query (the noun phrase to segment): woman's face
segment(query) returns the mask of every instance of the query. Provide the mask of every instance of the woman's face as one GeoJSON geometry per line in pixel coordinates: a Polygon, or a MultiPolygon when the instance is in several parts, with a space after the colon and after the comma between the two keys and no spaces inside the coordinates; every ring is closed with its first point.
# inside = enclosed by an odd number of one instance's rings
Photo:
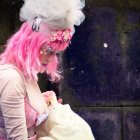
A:
{"type": "Polygon", "coordinates": [[[40,62],[41,64],[40,73],[43,73],[45,70],[48,64],[48,63],[53,62],[56,55],[56,52],[55,51],[51,51],[47,49],[46,45],[43,45],[40,51],[40,62]]]}

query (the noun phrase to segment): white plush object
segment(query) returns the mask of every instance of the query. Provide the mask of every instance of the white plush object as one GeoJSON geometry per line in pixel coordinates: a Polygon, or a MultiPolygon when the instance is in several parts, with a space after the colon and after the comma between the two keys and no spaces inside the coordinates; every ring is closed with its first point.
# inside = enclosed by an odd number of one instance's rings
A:
{"type": "Polygon", "coordinates": [[[67,105],[63,105],[57,102],[56,96],[54,94],[52,99],[51,97],[51,99],[49,103],[50,104],[49,106],[50,112],[47,120],[38,127],[37,132],[38,137],[39,135],[39,140],[95,140],[90,127],[89,126],[80,116],[73,112],[68,104],[67,105]]]}
{"type": "Polygon", "coordinates": [[[85,17],[81,10],[85,5],[85,0],[24,0],[24,4],[21,9],[20,12],[20,17],[21,21],[27,21],[32,23],[36,17],[41,17],[43,22],[47,23],[47,25],[53,29],[65,29],[73,27],[75,25],[80,25],[82,21],[83,21],[85,17]]]}

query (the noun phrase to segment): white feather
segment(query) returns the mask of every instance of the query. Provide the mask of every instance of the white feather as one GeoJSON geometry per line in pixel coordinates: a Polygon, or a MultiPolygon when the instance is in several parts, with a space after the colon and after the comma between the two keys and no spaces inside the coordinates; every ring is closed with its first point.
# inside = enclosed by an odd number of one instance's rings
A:
{"type": "Polygon", "coordinates": [[[85,0],[24,0],[24,3],[20,11],[20,17],[21,21],[27,21],[32,23],[36,17],[41,17],[43,22],[47,23],[47,25],[53,29],[64,29],[72,27],[75,25],[80,25],[82,21],[83,21],[85,17],[83,13],[82,14],[82,9],[85,5],[85,0]]]}

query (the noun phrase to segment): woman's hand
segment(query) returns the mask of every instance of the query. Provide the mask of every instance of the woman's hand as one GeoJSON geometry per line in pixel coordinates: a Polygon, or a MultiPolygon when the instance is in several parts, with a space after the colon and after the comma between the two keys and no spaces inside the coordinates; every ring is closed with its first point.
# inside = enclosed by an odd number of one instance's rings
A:
{"type": "Polygon", "coordinates": [[[58,99],[58,103],[60,103],[61,104],[63,100],[62,99],[58,99]]]}
{"type": "MultiPolygon", "coordinates": [[[[47,91],[43,93],[42,94],[45,100],[46,104],[48,104],[51,99],[52,97],[53,99],[53,95],[56,93],[53,91],[47,91]]],[[[58,99],[58,103],[62,103],[62,99],[58,99]]]]}

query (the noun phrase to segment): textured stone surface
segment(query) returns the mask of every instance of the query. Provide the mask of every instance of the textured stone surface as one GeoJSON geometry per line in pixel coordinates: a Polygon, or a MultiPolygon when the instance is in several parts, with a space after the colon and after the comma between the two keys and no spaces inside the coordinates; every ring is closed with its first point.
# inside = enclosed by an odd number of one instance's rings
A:
{"type": "Polygon", "coordinates": [[[121,123],[122,117],[122,112],[121,108],[83,108],[76,108],[78,109],[74,109],[83,119],[87,121],[91,128],[93,133],[96,140],[122,140],[122,131],[121,133],[122,127],[121,123]]]}
{"type": "Polygon", "coordinates": [[[19,21],[19,6],[20,8],[23,2],[18,0],[2,0],[0,6],[0,45],[1,45],[5,44],[7,40],[17,29],[21,23],[19,21]]]}
{"type": "Polygon", "coordinates": [[[123,118],[124,122],[124,140],[140,140],[140,107],[127,107],[129,108],[124,108],[124,120],[123,118]]]}
{"type": "Polygon", "coordinates": [[[41,92],[44,92],[52,90],[55,92],[57,97],[59,98],[60,94],[59,88],[59,84],[57,83],[51,83],[48,79],[47,75],[45,73],[43,74],[38,74],[38,82],[41,92]]]}
{"type": "Polygon", "coordinates": [[[133,10],[139,12],[140,12],[140,1],[138,0],[112,0],[114,1],[110,0],[99,0],[101,1],[97,0],[86,0],[86,5],[90,7],[90,6],[93,7],[104,7],[102,6],[106,7],[110,7],[120,11],[121,9],[121,11],[128,10],[133,10]]]}
{"type": "Polygon", "coordinates": [[[4,46],[2,45],[0,45],[0,53],[3,52],[4,48],[4,46]]]}
{"type": "Polygon", "coordinates": [[[68,102],[74,105],[114,105],[121,105],[140,104],[140,81],[140,54],[140,44],[139,37],[140,39],[139,29],[140,23],[139,25],[140,14],[135,12],[126,11],[120,12],[112,8],[104,7],[98,7],[94,8],[90,7],[85,9],[85,12],[88,13],[87,19],[85,21],[80,27],[76,28],[76,32],[72,40],[72,44],[66,52],[64,56],[65,63],[64,64],[64,77],[66,78],[62,84],[62,96],[66,96],[66,98],[64,97],[68,102]],[[104,43],[107,43],[108,47],[104,47],[104,43]]]}

